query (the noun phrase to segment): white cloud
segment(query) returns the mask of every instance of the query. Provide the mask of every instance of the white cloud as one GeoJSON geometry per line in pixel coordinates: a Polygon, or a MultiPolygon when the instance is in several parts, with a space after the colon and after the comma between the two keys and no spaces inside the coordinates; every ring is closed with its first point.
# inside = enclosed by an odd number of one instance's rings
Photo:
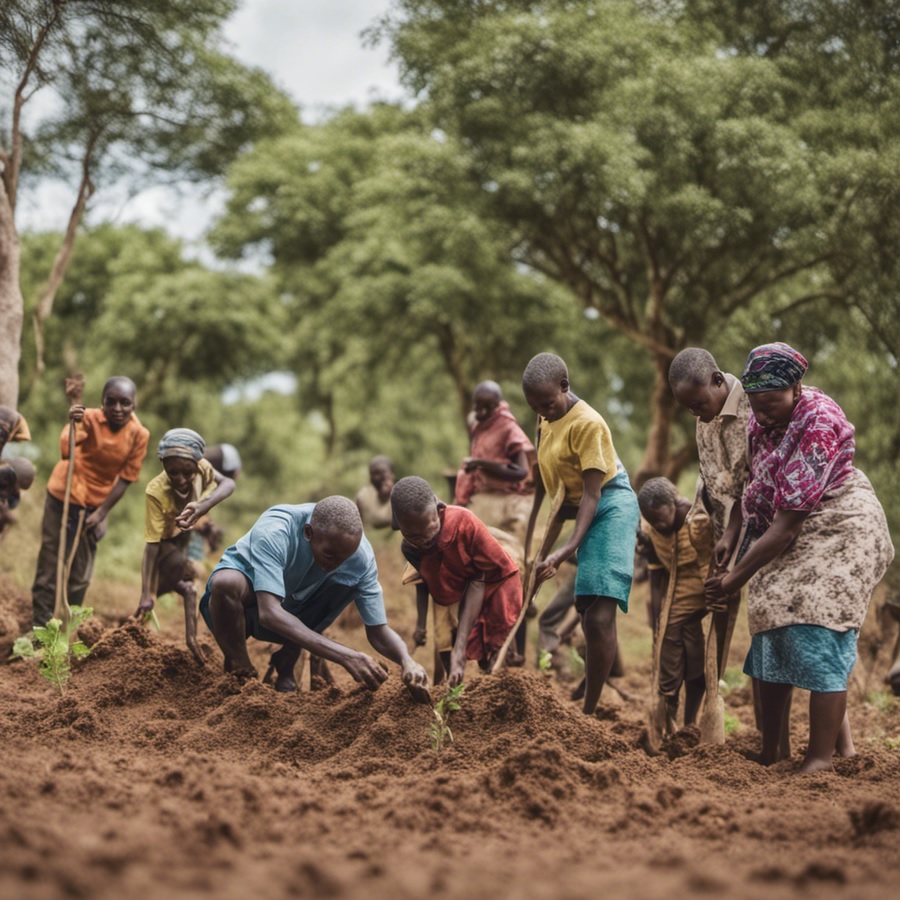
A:
{"type": "MultiPolygon", "coordinates": [[[[246,0],[224,31],[232,53],[244,63],[262,68],[301,106],[304,121],[317,121],[333,108],[346,105],[362,107],[376,99],[400,100],[403,96],[395,66],[389,63],[387,47],[364,48],[360,33],[388,10],[391,0],[246,0]]],[[[134,197],[108,186],[101,186],[92,208],[91,221],[110,220],[160,226],[190,242],[199,242],[211,219],[223,207],[221,191],[205,197],[189,189],[179,192],[166,188],[147,189],[134,197]]],[[[38,190],[23,193],[19,219],[20,229],[63,229],[74,197],[66,184],[43,183],[38,190]]]]}

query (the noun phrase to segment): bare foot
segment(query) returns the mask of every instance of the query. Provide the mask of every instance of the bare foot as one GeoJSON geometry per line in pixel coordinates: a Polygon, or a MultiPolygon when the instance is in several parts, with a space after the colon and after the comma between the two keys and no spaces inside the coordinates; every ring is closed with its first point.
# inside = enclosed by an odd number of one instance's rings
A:
{"type": "Polygon", "coordinates": [[[824,760],[816,758],[806,758],[798,770],[798,774],[809,774],[824,771],[833,771],[834,769],[831,760],[824,760]]]}

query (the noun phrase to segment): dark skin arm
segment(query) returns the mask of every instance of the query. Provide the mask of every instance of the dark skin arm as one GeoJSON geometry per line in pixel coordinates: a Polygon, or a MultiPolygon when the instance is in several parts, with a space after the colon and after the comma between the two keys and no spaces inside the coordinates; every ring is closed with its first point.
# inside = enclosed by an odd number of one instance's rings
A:
{"type": "MultiPolygon", "coordinates": [[[[362,683],[370,690],[375,690],[387,679],[387,672],[383,666],[367,654],[353,650],[310,629],[294,616],[284,610],[281,605],[283,598],[264,591],[256,591],[260,624],[315,655],[334,662],[344,667],[355,681],[362,683]]],[[[380,653],[401,665],[404,682],[415,700],[429,699],[427,690],[428,680],[424,669],[412,660],[403,641],[386,625],[365,627],[370,644],[380,653]]]]}
{"type": "Polygon", "coordinates": [[[740,501],[735,501],[731,509],[728,522],[722,536],[716,544],[713,550],[713,559],[716,570],[723,570],[733,554],[739,536],[742,524],[742,513],[740,501]]]}
{"type": "Polygon", "coordinates": [[[451,688],[456,686],[463,681],[466,663],[466,653],[469,636],[476,620],[480,614],[483,606],[486,584],[482,581],[473,581],[468,584],[465,594],[460,603],[458,629],[451,655],[451,663],[448,683],[451,688]]]}
{"type": "Polygon", "coordinates": [[[412,698],[417,702],[430,703],[429,680],[424,668],[412,659],[404,642],[387,624],[366,627],[367,640],[377,652],[401,666],[401,674],[402,680],[412,698]]]}
{"type": "Polygon", "coordinates": [[[217,472],[215,476],[216,487],[209,496],[200,500],[188,502],[175,520],[177,525],[184,531],[190,528],[212,508],[232,494],[235,489],[235,481],[217,472]]]}
{"type": "Polygon", "coordinates": [[[536,573],[538,583],[555,576],[560,565],[575,552],[589,529],[594,517],[601,492],[603,473],[597,469],[588,469],[583,472],[583,493],[575,520],[575,527],[567,542],[559,549],[549,555],[537,566],[536,573]]]}
{"type": "Polygon", "coordinates": [[[512,482],[520,481],[526,478],[528,474],[528,466],[527,457],[524,451],[520,451],[510,460],[500,462],[493,460],[469,457],[464,458],[463,467],[466,472],[471,472],[476,469],[480,469],[490,476],[512,482]]]}
{"type": "Polygon", "coordinates": [[[109,513],[125,493],[131,482],[119,478],[110,493],[101,505],[85,519],[84,527],[92,531],[98,541],[105,535],[107,527],[106,520],[109,513]]]}
{"type": "Polygon", "coordinates": [[[424,646],[427,635],[427,616],[429,595],[427,587],[423,584],[416,584],[417,623],[414,635],[414,643],[416,647],[424,646]]]}
{"type": "Polygon", "coordinates": [[[135,614],[138,617],[152,610],[154,606],[158,572],[157,567],[160,548],[160,543],[145,543],[141,568],[142,587],[139,605],[135,614]]]}
{"type": "Polygon", "coordinates": [[[543,482],[538,471],[536,471],[534,480],[535,490],[532,510],[530,514],[526,534],[525,546],[524,551],[526,560],[530,560],[531,543],[536,525],[541,505],[542,505],[546,492],[543,482]]]}
{"type": "Polygon", "coordinates": [[[708,601],[716,602],[736,593],[757,572],[782,554],[789,547],[800,531],[810,511],[791,511],[779,510],[775,515],[772,524],[748,551],[737,565],[728,574],[711,576],[705,583],[705,595],[708,601]]]}

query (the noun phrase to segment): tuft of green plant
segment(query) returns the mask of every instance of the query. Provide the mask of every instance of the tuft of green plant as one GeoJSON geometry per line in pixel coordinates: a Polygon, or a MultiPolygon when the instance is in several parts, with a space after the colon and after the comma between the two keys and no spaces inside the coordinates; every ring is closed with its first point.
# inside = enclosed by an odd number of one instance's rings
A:
{"type": "Polygon", "coordinates": [[[447,742],[452,742],[454,738],[448,723],[451,714],[460,709],[460,702],[465,690],[465,684],[461,684],[449,689],[444,696],[433,706],[433,713],[435,720],[430,726],[431,742],[432,748],[436,753],[440,753],[447,742]]]}
{"type": "Polygon", "coordinates": [[[893,708],[896,702],[896,698],[892,692],[884,690],[869,691],[866,697],[867,702],[875,708],[879,712],[883,714],[890,712],[893,708]]]}
{"type": "Polygon", "coordinates": [[[569,662],[572,673],[577,679],[584,675],[585,667],[585,662],[583,658],[579,653],[575,647],[570,646],[569,651],[569,662]]]}
{"type": "Polygon", "coordinates": [[[552,665],[552,654],[545,649],[539,651],[538,662],[538,670],[546,674],[551,672],[552,665]]]}
{"type": "Polygon", "coordinates": [[[65,684],[71,676],[71,658],[81,659],[89,655],[90,650],[81,640],[71,640],[79,626],[92,615],[92,608],[74,606],[71,610],[71,617],[68,629],[64,629],[61,620],[53,618],[44,626],[35,627],[31,638],[24,636],[15,641],[10,658],[34,658],[39,660],[39,670],[42,676],[52,683],[63,693],[65,684]]]}
{"type": "Polygon", "coordinates": [[[724,715],[724,730],[726,735],[731,735],[737,732],[740,726],[739,719],[734,715],[726,711],[724,715]]]}
{"type": "Polygon", "coordinates": [[[736,666],[727,668],[722,674],[722,680],[727,685],[727,690],[723,689],[723,696],[726,696],[732,690],[741,688],[746,685],[748,678],[743,672],[742,667],[736,666]]]}

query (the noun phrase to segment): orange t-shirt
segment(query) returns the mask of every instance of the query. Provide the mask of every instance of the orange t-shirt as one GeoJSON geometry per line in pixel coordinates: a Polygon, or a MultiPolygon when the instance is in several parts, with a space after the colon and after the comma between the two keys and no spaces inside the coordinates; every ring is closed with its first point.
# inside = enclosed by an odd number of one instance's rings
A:
{"type": "MultiPolygon", "coordinates": [[[[76,425],[76,448],[71,498],[71,503],[93,509],[100,506],[112,490],[119,478],[131,482],[138,480],[149,442],[149,431],[140,422],[136,415],[132,416],[118,432],[112,430],[102,409],[85,409],[84,419],[76,425]]],[[[68,468],[69,426],[61,431],[60,445],[61,459],[55,466],[48,483],[48,493],[60,500],[64,500],[66,479],[68,468]]]]}

